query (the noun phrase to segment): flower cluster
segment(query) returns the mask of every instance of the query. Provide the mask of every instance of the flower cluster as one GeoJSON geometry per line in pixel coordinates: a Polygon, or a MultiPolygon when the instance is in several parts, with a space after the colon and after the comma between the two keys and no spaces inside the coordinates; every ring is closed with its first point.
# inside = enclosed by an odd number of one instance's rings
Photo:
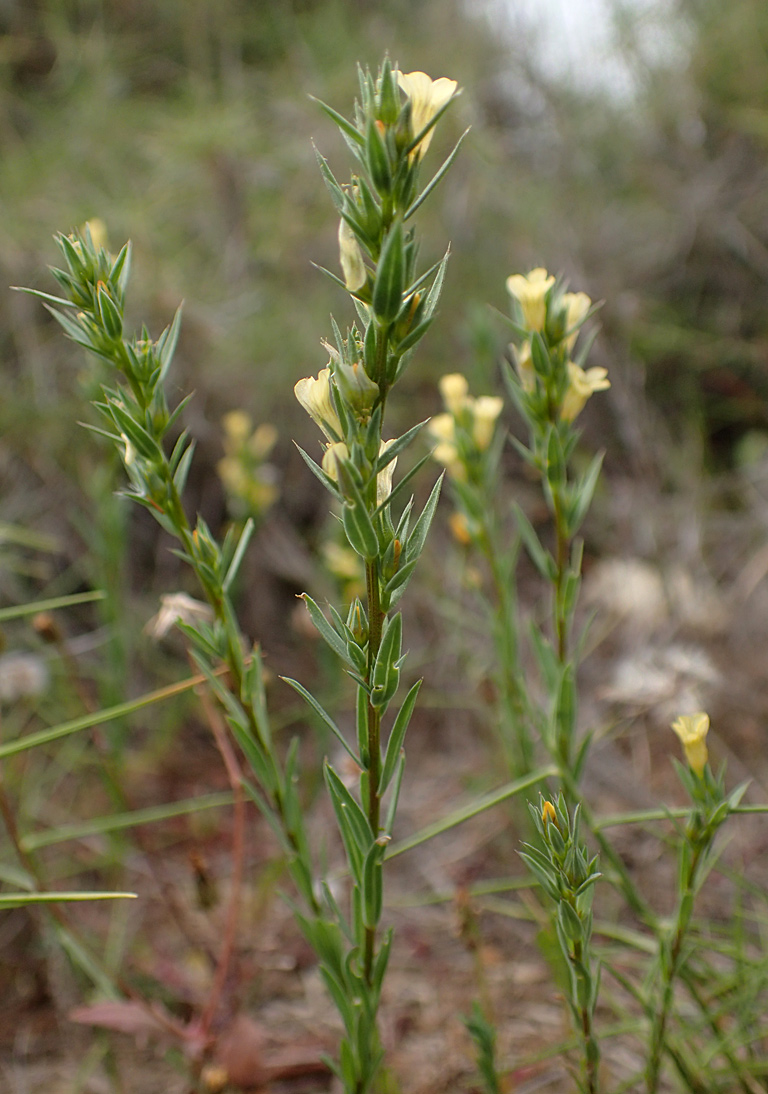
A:
{"type": "Polygon", "coordinates": [[[606,369],[601,367],[583,369],[582,362],[570,359],[580,331],[592,308],[592,302],[586,293],[563,292],[555,277],[542,268],[535,268],[526,275],[514,274],[507,279],[506,286],[513,300],[516,314],[516,327],[521,341],[512,347],[520,386],[532,405],[546,412],[547,416],[566,423],[573,422],[591,395],[610,387],[606,369]]]}
{"type": "Polygon", "coordinates": [[[266,461],[277,440],[277,430],[272,424],[266,423],[260,425],[254,430],[251,416],[243,410],[233,410],[225,415],[222,421],[224,432],[223,443],[225,455],[218,463],[217,470],[228,496],[230,508],[237,519],[252,517],[256,519],[264,515],[278,497],[275,468],[266,461]]]}
{"type": "Polygon", "coordinates": [[[447,411],[432,418],[427,429],[436,443],[432,454],[434,459],[445,466],[452,478],[461,481],[473,478],[485,452],[490,448],[494,435],[497,420],[503,407],[502,398],[494,396],[470,397],[467,380],[461,373],[443,375],[439,382],[439,388],[447,411]]]}

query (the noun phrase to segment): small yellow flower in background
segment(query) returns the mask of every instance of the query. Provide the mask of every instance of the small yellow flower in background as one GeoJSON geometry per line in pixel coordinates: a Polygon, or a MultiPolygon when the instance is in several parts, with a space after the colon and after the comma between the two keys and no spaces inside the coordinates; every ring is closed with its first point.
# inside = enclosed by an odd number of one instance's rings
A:
{"type": "Polygon", "coordinates": [[[440,392],[447,410],[454,416],[458,416],[467,404],[468,388],[468,382],[462,373],[453,373],[442,376],[438,383],[440,392]]]}
{"type": "Polygon", "coordinates": [[[429,434],[437,443],[432,453],[432,457],[439,463],[445,466],[452,477],[462,479],[466,477],[465,469],[459,458],[458,451],[455,441],[455,419],[451,413],[443,413],[432,418],[427,427],[429,434]]]}
{"type": "Polygon", "coordinates": [[[432,437],[439,442],[453,443],[455,436],[455,420],[452,414],[448,413],[442,413],[431,418],[428,425],[428,430],[432,437]]]}
{"type": "Polygon", "coordinates": [[[360,582],[360,558],[353,549],[330,540],[323,545],[322,552],[325,563],[331,574],[342,582],[360,582]]]}
{"type": "Polygon", "coordinates": [[[584,320],[592,304],[591,298],[585,293],[580,292],[576,293],[565,293],[562,298],[562,302],[566,310],[566,334],[565,343],[568,350],[572,349],[578,335],[578,330],[572,329],[584,320]]]}
{"type": "Polygon", "coordinates": [[[466,517],[462,512],[454,511],[449,518],[449,526],[455,540],[462,546],[469,546],[472,542],[472,534],[466,517]]]}
{"type": "Polygon", "coordinates": [[[311,377],[300,379],[294,387],[294,392],[298,401],[323,432],[329,441],[333,443],[342,433],[341,424],[332,400],[330,381],[331,377],[330,368],[326,367],[320,371],[317,378],[311,377]]]}
{"type": "Polygon", "coordinates": [[[262,460],[266,458],[274,447],[278,438],[278,432],[276,427],[270,423],[263,423],[257,427],[248,441],[247,446],[249,453],[258,460],[262,460]]]}
{"type": "Polygon", "coordinates": [[[479,450],[484,451],[490,446],[493,436],[496,422],[503,408],[503,401],[500,397],[490,396],[478,396],[472,404],[473,424],[472,436],[479,450]]]}
{"type": "Polygon", "coordinates": [[[568,362],[568,368],[569,384],[564,397],[560,415],[561,421],[572,422],[581,411],[589,398],[592,394],[610,388],[610,382],[607,378],[607,369],[600,367],[594,367],[585,371],[573,362],[568,362]]]}
{"type": "Polygon", "coordinates": [[[345,220],[341,219],[338,232],[340,262],[344,276],[346,288],[352,292],[359,290],[366,282],[367,274],[361,249],[353,231],[345,220]]]}
{"type": "Polygon", "coordinates": [[[235,409],[222,417],[224,457],[217,463],[217,471],[228,496],[231,507],[237,511],[237,515],[260,516],[276,501],[279,491],[275,481],[275,469],[265,461],[278,439],[277,429],[270,423],[261,424],[254,430],[251,416],[245,410],[235,409]]]}
{"type": "MultiPolygon", "coordinates": [[[[425,72],[416,71],[406,74],[398,71],[397,76],[399,85],[411,102],[411,124],[413,136],[416,137],[432,119],[435,115],[453,96],[457,87],[457,81],[443,77],[433,81],[425,72]]],[[[434,132],[433,127],[412,151],[409,156],[411,160],[420,158],[427,151],[434,132]]]]}
{"type": "Polygon", "coordinates": [[[536,390],[536,375],[533,363],[532,356],[531,345],[530,341],[525,341],[520,347],[512,346],[515,359],[516,368],[524,391],[530,394],[536,390]]]}
{"type": "Polygon", "coordinates": [[[461,440],[457,440],[457,426],[460,438],[470,439],[478,453],[488,449],[492,440],[496,422],[503,407],[503,399],[492,396],[482,396],[475,398],[468,394],[468,382],[461,373],[445,374],[439,381],[439,387],[447,412],[435,416],[429,421],[428,431],[437,444],[432,454],[434,459],[445,466],[452,477],[464,481],[467,477],[467,469],[460,455],[461,440]]]}
{"type": "Polygon", "coordinates": [[[322,469],[334,482],[338,482],[338,468],[337,459],[349,459],[350,454],[347,445],[343,442],[333,442],[326,447],[321,463],[322,469]]]}
{"type": "Polygon", "coordinates": [[[532,331],[542,331],[544,327],[546,318],[546,294],[555,282],[555,277],[548,274],[545,268],[535,268],[526,275],[515,274],[508,277],[506,283],[507,291],[517,299],[521,307],[526,327],[532,331]]]}
{"type": "Polygon", "coordinates": [[[91,239],[95,249],[98,251],[100,249],[108,250],[108,232],[105,222],[98,216],[87,221],[83,227],[90,230],[91,239]]]}
{"type": "Polygon", "coordinates": [[[705,741],[710,725],[710,719],[706,713],[701,712],[691,715],[685,715],[678,717],[671,727],[683,744],[687,762],[696,775],[701,777],[708,760],[708,753],[705,741]]]}
{"type": "Polygon", "coordinates": [[[225,446],[229,447],[228,441],[238,447],[244,444],[252,431],[252,418],[245,410],[236,409],[226,413],[221,420],[225,435],[225,446]]]}

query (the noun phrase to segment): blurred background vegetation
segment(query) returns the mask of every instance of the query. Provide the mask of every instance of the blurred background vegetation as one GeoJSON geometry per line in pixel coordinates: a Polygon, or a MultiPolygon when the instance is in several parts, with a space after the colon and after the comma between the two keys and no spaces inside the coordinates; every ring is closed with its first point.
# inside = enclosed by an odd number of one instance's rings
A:
{"type": "MultiPolygon", "coordinates": [[[[680,452],[716,472],[758,459],[767,446],[768,256],[768,7],[759,0],[606,3],[593,34],[611,45],[604,64],[615,76],[596,80],[600,52],[571,39],[569,67],[550,64],[543,44],[569,39],[553,3],[548,26],[527,24],[514,0],[117,0],[6,0],[0,7],[0,282],[51,290],[52,233],[101,217],[115,251],[129,235],[135,247],[131,312],[158,333],[184,298],[185,325],[174,378],[180,392],[197,391],[186,418],[200,445],[191,499],[215,524],[226,515],[215,466],[222,454],[221,417],[235,406],[278,426],[279,513],[302,534],[318,518],[317,499],[290,440],[314,444],[311,427],[292,400],[293,383],[323,366],[329,311],[348,322],[338,291],[310,263],[336,268],[336,220],[315,165],[312,139],[346,178],[346,149],[309,94],[348,111],[357,61],[375,66],[386,48],[404,70],[456,77],[465,92],[439,139],[445,152],[464,127],[473,127],[461,155],[421,225],[430,261],[449,237],[453,252],[441,317],[407,383],[427,414],[438,409],[433,384],[443,371],[467,370],[475,390],[498,389],[504,332],[487,305],[506,310],[504,279],[540,263],[569,276],[574,287],[606,301],[596,362],[611,369],[612,395],[585,415],[585,426],[612,441],[607,470],[644,477],[661,489],[680,485],[680,452]]],[[[10,603],[105,583],[154,593],[175,586],[176,565],[141,512],[125,515],[98,439],[76,426],[99,377],[32,298],[1,291],[0,344],[4,382],[0,478],[6,527],[0,595],[10,603]],[[19,545],[20,529],[47,539],[19,545]]]]}

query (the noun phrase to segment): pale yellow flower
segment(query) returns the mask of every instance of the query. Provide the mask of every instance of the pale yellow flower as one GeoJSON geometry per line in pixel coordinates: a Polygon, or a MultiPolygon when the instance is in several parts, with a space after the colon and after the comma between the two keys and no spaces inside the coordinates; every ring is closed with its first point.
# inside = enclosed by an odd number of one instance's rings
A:
{"type": "Polygon", "coordinates": [[[568,368],[569,384],[564,397],[560,415],[561,421],[572,422],[581,411],[589,398],[592,394],[610,388],[610,382],[607,378],[607,369],[599,367],[594,367],[585,371],[579,366],[572,362],[568,362],[568,368]]]}
{"type": "Polygon", "coordinates": [[[124,445],[123,461],[126,468],[130,467],[135,461],[137,453],[134,446],[125,433],[121,433],[120,435],[124,445]]]}
{"type": "Polygon", "coordinates": [[[534,392],[536,388],[536,375],[533,363],[532,356],[531,345],[530,341],[526,341],[519,347],[512,347],[518,374],[524,391],[530,394],[534,392]]]}
{"type": "Polygon", "coordinates": [[[321,463],[322,468],[325,472],[334,482],[338,482],[338,466],[337,459],[349,459],[349,451],[345,443],[341,442],[334,442],[326,447],[321,463]]]}
{"type": "Polygon", "coordinates": [[[463,546],[469,546],[472,541],[472,535],[465,514],[455,511],[449,516],[449,526],[454,537],[459,544],[463,546]]]}
{"type": "Polygon", "coordinates": [[[492,440],[496,422],[503,408],[503,401],[500,397],[488,396],[480,396],[472,402],[473,426],[472,435],[478,449],[484,452],[490,445],[492,440]]]}
{"type": "Polygon", "coordinates": [[[278,430],[272,423],[263,423],[256,428],[248,443],[248,450],[251,455],[257,459],[262,460],[268,456],[276,443],[278,438],[278,430]]]}
{"type": "MultiPolygon", "coordinates": [[[[381,506],[391,493],[392,489],[394,469],[397,463],[397,456],[377,475],[377,506],[381,506]]],[[[379,453],[381,456],[394,442],[394,438],[381,442],[379,453]]]]}
{"type": "Polygon", "coordinates": [[[428,424],[428,431],[434,439],[440,442],[453,442],[455,435],[455,421],[453,415],[449,413],[442,413],[431,418],[428,424]]]}
{"type": "MultiPolygon", "coordinates": [[[[432,119],[435,115],[454,96],[458,82],[444,77],[434,80],[423,72],[417,71],[406,74],[398,71],[397,75],[399,85],[411,102],[411,123],[413,136],[416,137],[432,119]]],[[[433,127],[410,153],[410,159],[419,158],[427,151],[434,132],[433,127]]]]}
{"type": "Polygon", "coordinates": [[[590,309],[592,302],[587,293],[580,292],[576,293],[565,293],[562,298],[562,302],[566,310],[566,335],[565,344],[568,350],[572,349],[578,335],[578,330],[572,329],[583,321],[590,309]]]}
{"type": "Polygon", "coordinates": [[[252,430],[252,420],[250,415],[245,411],[241,409],[235,409],[225,414],[222,419],[222,424],[227,440],[231,440],[235,446],[239,446],[243,444],[250,435],[252,430]]]}
{"type": "Polygon", "coordinates": [[[327,568],[337,578],[343,581],[354,581],[360,578],[360,556],[349,547],[340,545],[334,541],[327,541],[322,548],[322,552],[327,568]]]}
{"type": "Polygon", "coordinates": [[[546,294],[555,282],[555,277],[548,274],[544,268],[536,268],[526,275],[514,274],[507,278],[506,286],[509,293],[519,301],[523,314],[525,326],[532,331],[542,331],[544,327],[546,318],[546,294]]]}
{"type": "Polygon", "coordinates": [[[331,374],[330,369],[326,367],[320,371],[317,378],[310,377],[299,380],[294,387],[294,392],[298,401],[320,428],[330,442],[334,442],[342,433],[341,424],[332,399],[331,388],[331,374]]]}
{"type": "Polygon", "coordinates": [[[340,256],[340,262],[344,276],[346,288],[352,292],[359,290],[365,284],[367,277],[362,252],[354,232],[345,220],[341,219],[339,224],[338,237],[340,256]]]}
{"type": "Polygon", "coordinates": [[[463,374],[454,373],[442,376],[438,383],[440,392],[447,410],[456,417],[467,405],[468,383],[463,374]]]}
{"type": "Polygon", "coordinates": [[[708,753],[705,741],[710,725],[710,719],[706,713],[701,712],[691,715],[686,715],[678,717],[671,727],[677,735],[683,745],[687,762],[696,775],[701,777],[708,760],[708,753]]]}
{"type": "Polygon", "coordinates": [[[108,232],[104,220],[98,217],[94,217],[86,222],[83,228],[89,228],[93,245],[96,250],[103,249],[108,250],[108,232]]]}

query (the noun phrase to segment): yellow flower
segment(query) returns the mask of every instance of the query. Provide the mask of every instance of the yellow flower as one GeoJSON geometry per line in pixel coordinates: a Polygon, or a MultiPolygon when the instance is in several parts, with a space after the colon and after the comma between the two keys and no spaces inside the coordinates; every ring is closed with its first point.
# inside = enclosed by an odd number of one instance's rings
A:
{"type": "Polygon", "coordinates": [[[536,375],[533,363],[532,356],[531,345],[530,341],[526,341],[519,347],[512,346],[518,374],[524,391],[530,394],[536,390],[536,375]]]}
{"type": "MultiPolygon", "coordinates": [[[[433,81],[425,72],[416,71],[406,74],[398,71],[397,75],[399,85],[411,102],[411,126],[414,139],[453,96],[457,87],[457,81],[443,77],[433,81]]],[[[411,160],[420,158],[428,149],[434,131],[433,127],[409,154],[411,160]]]]}
{"type": "Polygon", "coordinates": [[[439,388],[444,404],[451,415],[456,416],[467,406],[468,383],[463,374],[454,373],[442,376],[438,383],[439,388]]]}
{"type": "Polygon", "coordinates": [[[705,741],[710,725],[710,719],[706,713],[701,712],[691,715],[686,715],[678,717],[671,727],[682,742],[688,764],[697,776],[701,777],[708,760],[708,753],[705,741]]]}
{"type": "Polygon", "coordinates": [[[225,414],[222,419],[222,424],[227,440],[232,442],[233,447],[241,447],[250,435],[252,428],[252,419],[248,413],[240,409],[235,409],[225,414]]]}
{"type": "Polygon", "coordinates": [[[102,249],[107,250],[108,244],[108,232],[105,222],[100,217],[94,217],[86,222],[83,227],[89,229],[92,243],[96,250],[102,249]]]}
{"type": "Polygon", "coordinates": [[[566,310],[566,333],[565,344],[568,350],[572,349],[578,335],[578,330],[574,330],[585,318],[592,304],[591,299],[583,292],[576,293],[565,293],[562,298],[562,302],[566,310]]]}
{"type": "Polygon", "coordinates": [[[321,429],[330,442],[336,441],[342,434],[341,424],[332,399],[331,388],[331,370],[327,367],[320,371],[317,378],[310,377],[299,380],[294,387],[294,392],[298,401],[321,429]]]}
{"type": "Polygon", "coordinates": [[[542,331],[544,327],[546,318],[546,294],[555,282],[555,277],[547,274],[545,268],[536,268],[526,275],[514,274],[507,278],[506,286],[509,293],[519,301],[523,314],[525,325],[530,331],[542,331]]]}
{"type": "Polygon", "coordinates": [[[444,413],[435,416],[429,420],[428,431],[435,440],[439,442],[444,442],[453,443],[455,435],[455,421],[453,415],[449,413],[444,413]]]}
{"type": "Polygon", "coordinates": [[[480,396],[472,403],[472,412],[474,420],[472,433],[475,443],[480,451],[484,451],[490,446],[494,431],[496,421],[503,408],[503,401],[500,397],[488,396],[480,396]]]}
{"type": "Polygon", "coordinates": [[[345,443],[341,442],[334,442],[326,447],[321,463],[323,471],[335,482],[338,482],[338,468],[337,459],[349,459],[349,451],[345,443]]]}
{"type": "MultiPolygon", "coordinates": [[[[384,501],[388,498],[392,490],[393,478],[395,467],[397,463],[397,456],[377,475],[377,506],[382,505],[384,501]]],[[[380,457],[394,442],[394,438],[381,442],[379,453],[380,457]]]]}
{"type": "Polygon", "coordinates": [[[557,823],[557,818],[556,811],[552,803],[545,799],[542,802],[541,810],[542,820],[545,827],[551,821],[557,823]]]}
{"type": "Polygon", "coordinates": [[[352,292],[359,290],[366,283],[367,275],[360,246],[354,232],[345,220],[341,218],[338,233],[338,238],[340,254],[340,262],[344,276],[346,288],[352,292]]]}
{"type": "Polygon", "coordinates": [[[462,512],[454,511],[449,518],[449,526],[456,541],[463,546],[469,546],[472,541],[472,534],[466,517],[462,512]]]}
{"type": "Polygon", "coordinates": [[[259,460],[265,459],[269,454],[276,443],[278,438],[278,432],[276,427],[270,423],[263,423],[256,428],[248,443],[248,450],[251,455],[259,460]]]}
{"type": "Polygon", "coordinates": [[[566,390],[560,414],[561,421],[572,422],[583,408],[587,400],[593,393],[608,389],[611,385],[607,378],[607,369],[599,367],[591,368],[585,371],[579,366],[572,362],[568,362],[569,385],[566,390]]]}

